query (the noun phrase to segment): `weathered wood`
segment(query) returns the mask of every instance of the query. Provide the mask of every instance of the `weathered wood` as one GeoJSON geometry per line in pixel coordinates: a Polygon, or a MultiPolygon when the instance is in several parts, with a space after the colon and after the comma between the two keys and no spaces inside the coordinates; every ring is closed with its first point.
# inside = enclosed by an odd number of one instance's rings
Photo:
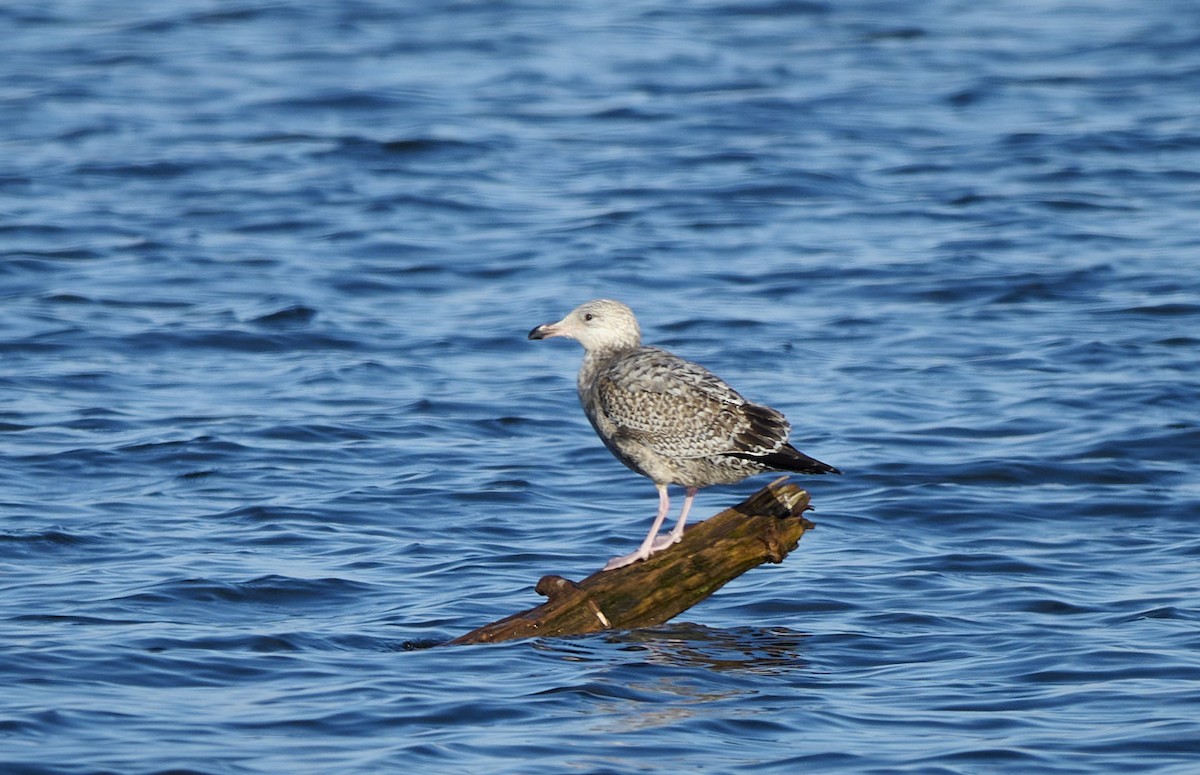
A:
{"type": "Polygon", "coordinates": [[[536,591],[549,599],[542,605],[491,623],[450,641],[447,645],[496,642],[518,638],[575,635],[611,629],[630,629],[663,623],[711,595],[724,584],[763,562],[779,563],[795,548],[804,532],[815,526],[802,516],[809,507],[809,493],[782,477],[750,496],[747,500],[685,530],[681,542],[642,561],[615,570],[598,572],[577,583],[551,574],[538,581],[536,591]]]}

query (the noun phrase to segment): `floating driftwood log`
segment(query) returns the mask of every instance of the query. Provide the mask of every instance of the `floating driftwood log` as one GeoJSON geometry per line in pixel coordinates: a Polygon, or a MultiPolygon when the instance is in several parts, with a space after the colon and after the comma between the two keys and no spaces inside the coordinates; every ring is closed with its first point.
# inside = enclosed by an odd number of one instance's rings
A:
{"type": "Polygon", "coordinates": [[[651,626],[665,622],[706,598],[729,581],[764,562],[780,563],[795,548],[804,532],[815,526],[802,516],[809,507],[809,493],[782,477],[748,497],[745,501],[686,529],[680,542],[640,562],[610,571],[600,571],[577,583],[551,574],[540,579],[535,589],[549,600],[534,608],[491,623],[452,640],[447,645],[490,643],[520,638],[574,635],[651,626]]]}

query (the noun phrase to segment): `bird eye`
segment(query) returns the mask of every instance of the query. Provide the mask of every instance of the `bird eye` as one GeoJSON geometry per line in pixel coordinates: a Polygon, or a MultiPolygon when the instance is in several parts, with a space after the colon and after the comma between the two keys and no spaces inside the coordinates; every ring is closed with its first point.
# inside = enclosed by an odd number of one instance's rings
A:
{"type": "Polygon", "coordinates": [[[590,313],[585,313],[584,317],[583,315],[585,321],[592,321],[594,318],[594,314],[590,313]]]}

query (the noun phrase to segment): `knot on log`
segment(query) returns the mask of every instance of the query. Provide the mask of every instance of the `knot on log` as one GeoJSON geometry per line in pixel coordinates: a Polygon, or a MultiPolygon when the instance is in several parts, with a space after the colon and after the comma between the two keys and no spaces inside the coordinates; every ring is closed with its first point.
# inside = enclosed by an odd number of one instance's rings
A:
{"type": "Polygon", "coordinates": [[[548,598],[550,603],[558,603],[564,601],[572,596],[582,594],[582,590],[578,584],[566,578],[556,575],[545,575],[537,583],[534,590],[539,594],[548,598]]]}

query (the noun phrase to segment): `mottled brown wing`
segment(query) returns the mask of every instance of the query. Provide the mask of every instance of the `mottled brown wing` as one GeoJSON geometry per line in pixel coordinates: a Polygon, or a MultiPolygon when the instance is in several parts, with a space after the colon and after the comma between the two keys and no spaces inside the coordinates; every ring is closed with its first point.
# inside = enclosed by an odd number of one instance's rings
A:
{"type": "Polygon", "coordinates": [[[702,367],[656,348],[640,348],[613,362],[599,378],[598,387],[599,408],[616,427],[618,434],[637,440],[660,454],[677,458],[694,458],[736,453],[756,455],[772,453],[785,443],[790,427],[785,418],[774,409],[749,403],[725,382],[702,367]]]}

